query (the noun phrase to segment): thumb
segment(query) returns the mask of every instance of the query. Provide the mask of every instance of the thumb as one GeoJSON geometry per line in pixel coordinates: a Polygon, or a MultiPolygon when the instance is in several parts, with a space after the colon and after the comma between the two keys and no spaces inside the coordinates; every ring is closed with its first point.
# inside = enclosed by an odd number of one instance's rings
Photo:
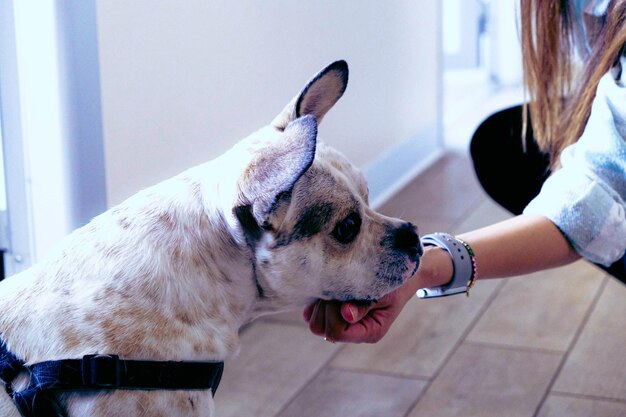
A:
{"type": "Polygon", "coordinates": [[[367,315],[371,307],[368,305],[364,305],[360,306],[352,303],[347,302],[342,304],[340,309],[343,319],[347,322],[352,324],[357,322],[367,315]]]}

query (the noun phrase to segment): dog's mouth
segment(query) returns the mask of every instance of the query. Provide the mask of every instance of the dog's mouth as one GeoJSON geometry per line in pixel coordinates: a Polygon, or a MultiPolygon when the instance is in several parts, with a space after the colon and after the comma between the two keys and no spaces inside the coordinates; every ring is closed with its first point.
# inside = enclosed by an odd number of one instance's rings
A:
{"type": "Polygon", "coordinates": [[[324,291],[320,299],[351,303],[363,306],[368,306],[377,302],[380,298],[402,286],[414,276],[418,270],[420,265],[420,256],[405,256],[403,260],[399,260],[394,266],[394,268],[390,268],[384,273],[378,273],[374,279],[376,280],[369,283],[367,290],[362,285],[359,292],[359,287],[334,291],[324,291]],[[395,271],[388,271],[395,268],[395,271]]]}
{"type": "Polygon", "coordinates": [[[354,299],[346,300],[347,304],[348,303],[354,304],[360,307],[367,306],[369,306],[378,302],[378,299],[370,297],[365,298],[367,299],[354,299]]]}
{"type": "Polygon", "coordinates": [[[348,298],[342,301],[362,306],[369,306],[378,302],[378,299],[384,295],[395,290],[401,286],[413,277],[418,270],[420,264],[419,257],[412,259],[407,260],[407,270],[396,279],[390,289],[383,294],[378,297],[376,297],[369,295],[364,298],[348,298]]]}

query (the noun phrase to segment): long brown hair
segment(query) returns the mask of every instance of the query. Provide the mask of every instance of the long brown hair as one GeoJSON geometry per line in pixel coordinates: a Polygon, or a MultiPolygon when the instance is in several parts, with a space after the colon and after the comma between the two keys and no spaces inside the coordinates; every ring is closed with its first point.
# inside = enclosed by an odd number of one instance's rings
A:
{"type": "Polygon", "coordinates": [[[565,147],[577,141],[585,127],[600,78],[612,67],[621,54],[626,43],[626,0],[610,0],[606,17],[591,47],[591,53],[581,63],[575,32],[576,18],[572,2],[568,0],[521,0],[521,16],[522,28],[521,32],[525,87],[528,95],[528,105],[524,107],[525,117],[529,110],[535,140],[541,149],[550,155],[553,168],[558,165],[558,156],[565,147]]]}

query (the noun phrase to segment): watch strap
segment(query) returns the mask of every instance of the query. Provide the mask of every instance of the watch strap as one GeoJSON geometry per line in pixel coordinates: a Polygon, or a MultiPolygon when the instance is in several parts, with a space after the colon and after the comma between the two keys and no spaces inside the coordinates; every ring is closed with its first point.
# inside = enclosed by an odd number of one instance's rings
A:
{"type": "Polygon", "coordinates": [[[418,290],[416,294],[418,298],[430,298],[446,296],[464,293],[469,294],[469,290],[472,286],[476,277],[476,263],[474,254],[470,246],[465,242],[449,234],[439,232],[423,236],[421,240],[423,246],[436,246],[448,252],[452,260],[454,273],[451,280],[446,284],[441,286],[429,288],[425,288],[418,290]]]}

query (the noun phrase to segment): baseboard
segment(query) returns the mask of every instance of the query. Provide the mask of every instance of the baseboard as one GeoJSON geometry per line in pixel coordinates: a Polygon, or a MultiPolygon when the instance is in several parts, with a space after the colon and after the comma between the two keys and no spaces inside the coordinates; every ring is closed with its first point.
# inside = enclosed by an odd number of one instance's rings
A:
{"type": "Polygon", "coordinates": [[[376,210],[380,207],[433,163],[445,152],[439,141],[436,129],[426,129],[422,132],[394,147],[365,167],[364,172],[368,182],[370,197],[370,206],[376,210]]]}

